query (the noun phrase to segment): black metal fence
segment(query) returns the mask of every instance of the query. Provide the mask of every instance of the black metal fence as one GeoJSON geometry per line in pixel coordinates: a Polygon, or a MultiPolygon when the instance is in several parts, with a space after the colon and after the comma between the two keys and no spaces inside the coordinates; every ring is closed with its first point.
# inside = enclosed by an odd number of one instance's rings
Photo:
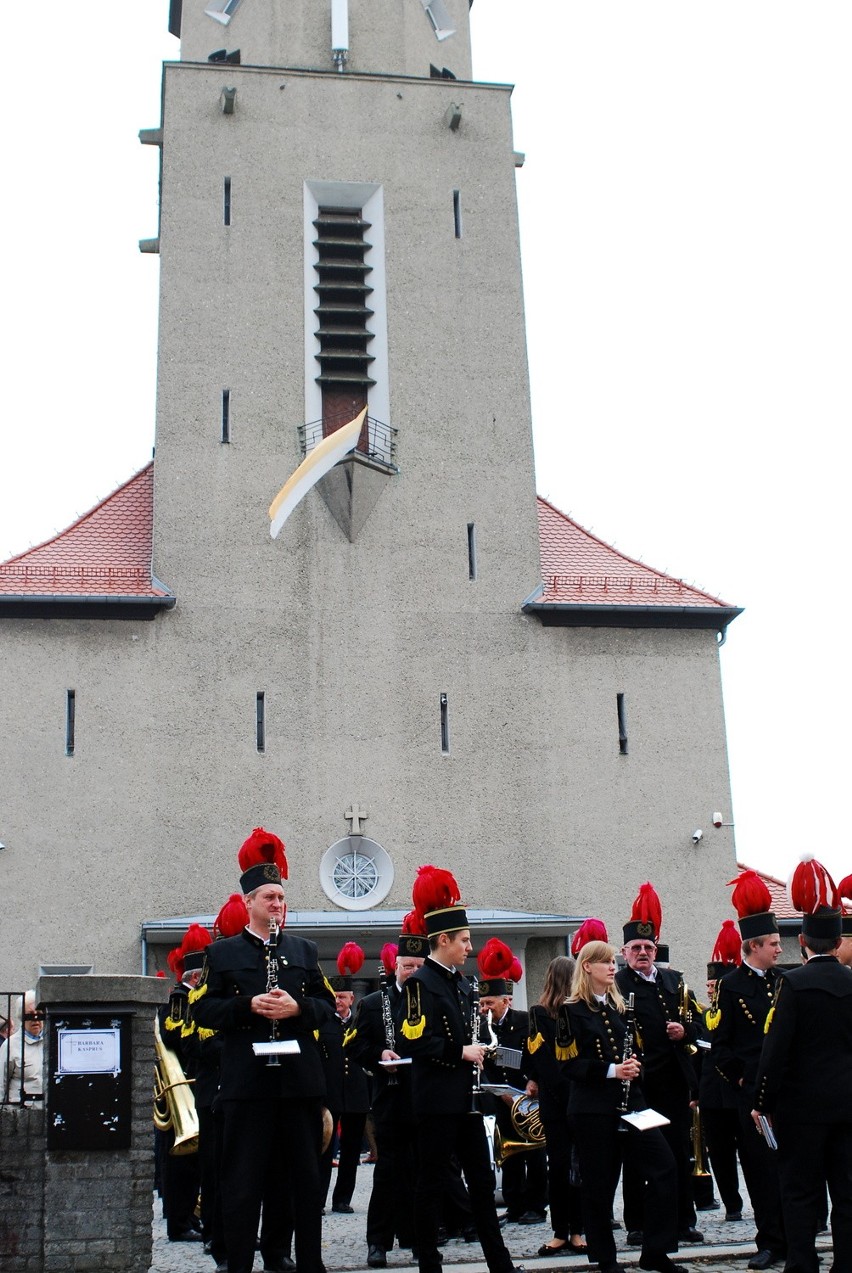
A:
{"type": "Polygon", "coordinates": [[[0,991],[0,1105],[24,1106],[43,1099],[43,1047],[41,1040],[44,1028],[43,1015],[34,1010],[27,1012],[25,991],[0,991]]]}
{"type": "MultiPolygon", "coordinates": [[[[397,471],[396,460],[396,449],[397,429],[373,417],[367,416],[354,451],[391,471],[397,471]]],[[[303,455],[309,454],[328,432],[328,427],[321,419],[297,426],[303,455]]]]}

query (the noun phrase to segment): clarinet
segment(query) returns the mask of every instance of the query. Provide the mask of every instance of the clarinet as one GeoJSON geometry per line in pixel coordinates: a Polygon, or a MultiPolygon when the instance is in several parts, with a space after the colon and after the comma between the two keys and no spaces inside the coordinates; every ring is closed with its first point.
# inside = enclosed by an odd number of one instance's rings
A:
{"type": "MultiPolygon", "coordinates": [[[[622,1063],[627,1061],[633,1055],[634,1047],[633,1031],[635,1011],[634,1003],[635,999],[634,993],[630,992],[628,999],[626,1018],[626,1030],[622,1063]]],[[[628,1110],[631,1083],[631,1079],[622,1079],[621,1083],[622,1091],[621,1102],[618,1108],[619,1114],[625,1114],[628,1110]]]]}
{"type": "MultiPolygon", "coordinates": [[[[269,933],[265,948],[265,952],[267,971],[267,980],[266,993],[279,989],[278,980],[278,962],[277,951],[279,928],[274,916],[269,918],[269,933]]],[[[270,1042],[278,1042],[278,1021],[273,1019],[271,1023],[270,1042]]],[[[267,1059],[267,1066],[281,1066],[280,1057],[276,1054],[270,1054],[267,1059]]]]}
{"type": "MultiPolygon", "coordinates": [[[[389,983],[390,978],[383,966],[380,962],[380,986],[383,1026],[385,1035],[385,1045],[388,1050],[396,1051],[396,1042],[395,1029],[390,1002],[389,983]]],[[[399,1081],[396,1073],[392,1072],[387,1075],[387,1086],[397,1086],[399,1081]]]]}
{"type": "MultiPolygon", "coordinates": [[[[479,986],[478,980],[475,976],[471,978],[472,998],[471,1042],[477,1045],[480,1041],[479,986]]],[[[471,1101],[471,1113],[477,1114],[481,1113],[480,1105],[481,1087],[481,1068],[474,1063],[473,1070],[473,1081],[471,1101]]]]}

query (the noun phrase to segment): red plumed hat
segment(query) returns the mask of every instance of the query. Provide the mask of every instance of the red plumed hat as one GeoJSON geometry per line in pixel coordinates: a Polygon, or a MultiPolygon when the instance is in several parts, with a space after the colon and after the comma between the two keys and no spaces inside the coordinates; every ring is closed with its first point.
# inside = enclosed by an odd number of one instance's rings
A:
{"type": "Polygon", "coordinates": [[[649,881],[641,885],[632,906],[630,921],[623,926],[623,940],[624,944],[637,939],[648,938],[658,941],[662,922],[662,910],[660,900],[653,886],[649,881]]]}
{"type": "Polygon", "coordinates": [[[509,979],[513,984],[519,982],[523,977],[523,969],[521,964],[517,957],[513,957],[512,964],[508,975],[509,979]]]}
{"type": "Polygon", "coordinates": [[[788,894],[793,907],[803,913],[802,933],[805,937],[824,938],[840,937],[842,928],[842,915],[840,893],[826,868],[809,852],[805,852],[788,880],[788,894]]]}
{"type": "Polygon", "coordinates": [[[484,945],[476,958],[481,975],[479,983],[479,996],[501,996],[511,993],[507,979],[514,960],[514,955],[510,948],[498,938],[492,937],[484,945]]]}
{"type": "Polygon", "coordinates": [[[727,883],[734,886],[731,900],[739,918],[739,926],[742,939],[747,940],[769,935],[779,931],[774,913],[771,910],[772,899],[768,887],[758,873],[749,868],[727,883]]]}
{"type": "Polygon", "coordinates": [[[599,918],[588,917],[576,931],[571,942],[571,954],[576,957],[584,945],[591,941],[597,941],[608,942],[608,936],[605,924],[599,918]]]}
{"type": "Polygon", "coordinates": [[[175,978],[178,982],[182,981],[184,972],[183,954],[180,947],[176,947],[169,952],[167,956],[167,963],[175,978]]]}
{"type": "Polygon", "coordinates": [[[426,865],[419,868],[412,890],[413,907],[424,916],[428,935],[454,932],[470,927],[464,907],[460,903],[460,891],[454,876],[446,869],[426,865]]]}
{"type": "Polygon", "coordinates": [[[248,912],[242,894],[233,893],[223,905],[214,921],[213,928],[216,938],[226,938],[240,934],[248,923],[248,912]]]}
{"type": "Polygon", "coordinates": [[[842,879],[836,887],[842,899],[852,900],[852,875],[848,875],[842,879]]]}
{"type": "Polygon", "coordinates": [[[247,894],[267,883],[280,883],[288,878],[288,869],[284,842],[279,837],[261,827],[256,827],[240,848],[238,855],[238,863],[241,871],[240,884],[243,894],[247,894]]]}
{"type": "Polygon", "coordinates": [[[717,980],[727,972],[741,963],[741,936],[733,920],[726,919],[723,923],[716,940],[711,959],[707,966],[707,975],[709,979],[717,980]]]}
{"type": "Polygon", "coordinates": [[[181,945],[181,954],[183,958],[184,973],[200,970],[204,960],[204,951],[212,941],[212,937],[209,931],[198,923],[194,923],[189,926],[181,945]]]}
{"type": "Polygon", "coordinates": [[[392,977],[395,974],[396,962],[398,955],[398,948],[396,944],[390,943],[386,943],[382,948],[380,952],[380,960],[385,972],[388,977],[392,977]]]}
{"type": "Polygon", "coordinates": [[[365,956],[362,947],[351,941],[344,944],[337,958],[337,965],[339,973],[343,976],[351,976],[357,973],[363,965],[365,956]]]}
{"type": "Polygon", "coordinates": [[[418,910],[413,909],[403,918],[398,944],[398,953],[400,957],[425,958],[429,952],[429,946],[425,918],[418,910]]]}

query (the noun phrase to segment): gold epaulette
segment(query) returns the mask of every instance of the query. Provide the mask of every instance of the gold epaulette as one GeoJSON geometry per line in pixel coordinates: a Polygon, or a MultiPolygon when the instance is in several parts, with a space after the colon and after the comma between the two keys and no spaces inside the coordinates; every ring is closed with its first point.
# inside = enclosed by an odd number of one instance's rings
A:
{"type": "Polygon", "coordinates": [[[539,1030],[536,1035],[527,1039],[527,1051],[533,1055],[544,1042],[544,1037],[539,1030]]]}
{"type": "Polygon", "coordinates": [[[183,1020],[174,1018],[171,1016],[167,1016],[164,1022],[165,1028],[170,1031],[181,1030],[183,1025],[183,1020]]]}
{"type": "Polygon", "coordinates": [[[560,1061],[565,1061],[575,1058],[578,1054],[578,1049],[576,1041],[573,1037],[567,1046],[556,1044],[555,1051],[556,1059],[560,1061]]]}
{"type": "Polygon", "coordinates": [[[203,997],[207,992],[208,987],[205,981],[189,992],[189,1003],[193,1004],[203,997]]]}
{"type": "Polygon", "coordinates": [[[414,996],[412,1000],[412,988],[406,984],[406,992],[407,1012],[406,1017],[401,1026],[401,1032],[407,1039],[411,1040],[421,1037],[425,1029],[426,1019],[422,1011],[419,985],[413,986],[414,996]]]}
{"type": "Polygon", "coordinates": [[[184,1038],[190,1037],[196,1030],[196,1026],[193,1020],[190,1019],[185,1021],[181,1024],[181,1037],[184,1038]]]}
{"type": "Polygon", "coordinates": [[[320,1034],[319,1029],[315,1029],[312,1033],[313,1033],[313,1036],[318,1043],[320,1039],[320,1034]]]}
{"type": "Polygon", "coordinates": [[[710,1032],[716,1029],[721,1020],[721,1010],[718,1006],[714,1009],[712,1008],[707,1010],[705,1018],[707,1028],[710,1032]]]}
{"type": "Polygon", "coordinates": [[[201,1041],[206,1041],[217,1033],[214,1029],[198,1026],[197,1031],[198,1036],[201,1041]]]}
{"type": "Polygon", "coordinates": [[[573,1036],[569,1017],[566,1006],[564,1004],[559,1007],[556,1024],[555,1056],[558,1061],[567,1061],[577,1056],[578,1052],[576,1041],[573,1036]]]}

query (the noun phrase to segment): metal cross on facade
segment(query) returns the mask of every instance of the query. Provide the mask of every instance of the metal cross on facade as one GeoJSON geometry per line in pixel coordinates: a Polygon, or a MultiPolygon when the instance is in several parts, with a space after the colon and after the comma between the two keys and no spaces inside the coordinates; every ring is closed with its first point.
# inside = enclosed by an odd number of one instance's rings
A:
{"type": "Polygon", "coordinates": [[[353,802],[349,810],[345,812],[344,816],[346,820],[351,821],[350,835],[364,835],[360,823],[368,817],[367,811],[361,811],[357,802],[353,802]]]}

